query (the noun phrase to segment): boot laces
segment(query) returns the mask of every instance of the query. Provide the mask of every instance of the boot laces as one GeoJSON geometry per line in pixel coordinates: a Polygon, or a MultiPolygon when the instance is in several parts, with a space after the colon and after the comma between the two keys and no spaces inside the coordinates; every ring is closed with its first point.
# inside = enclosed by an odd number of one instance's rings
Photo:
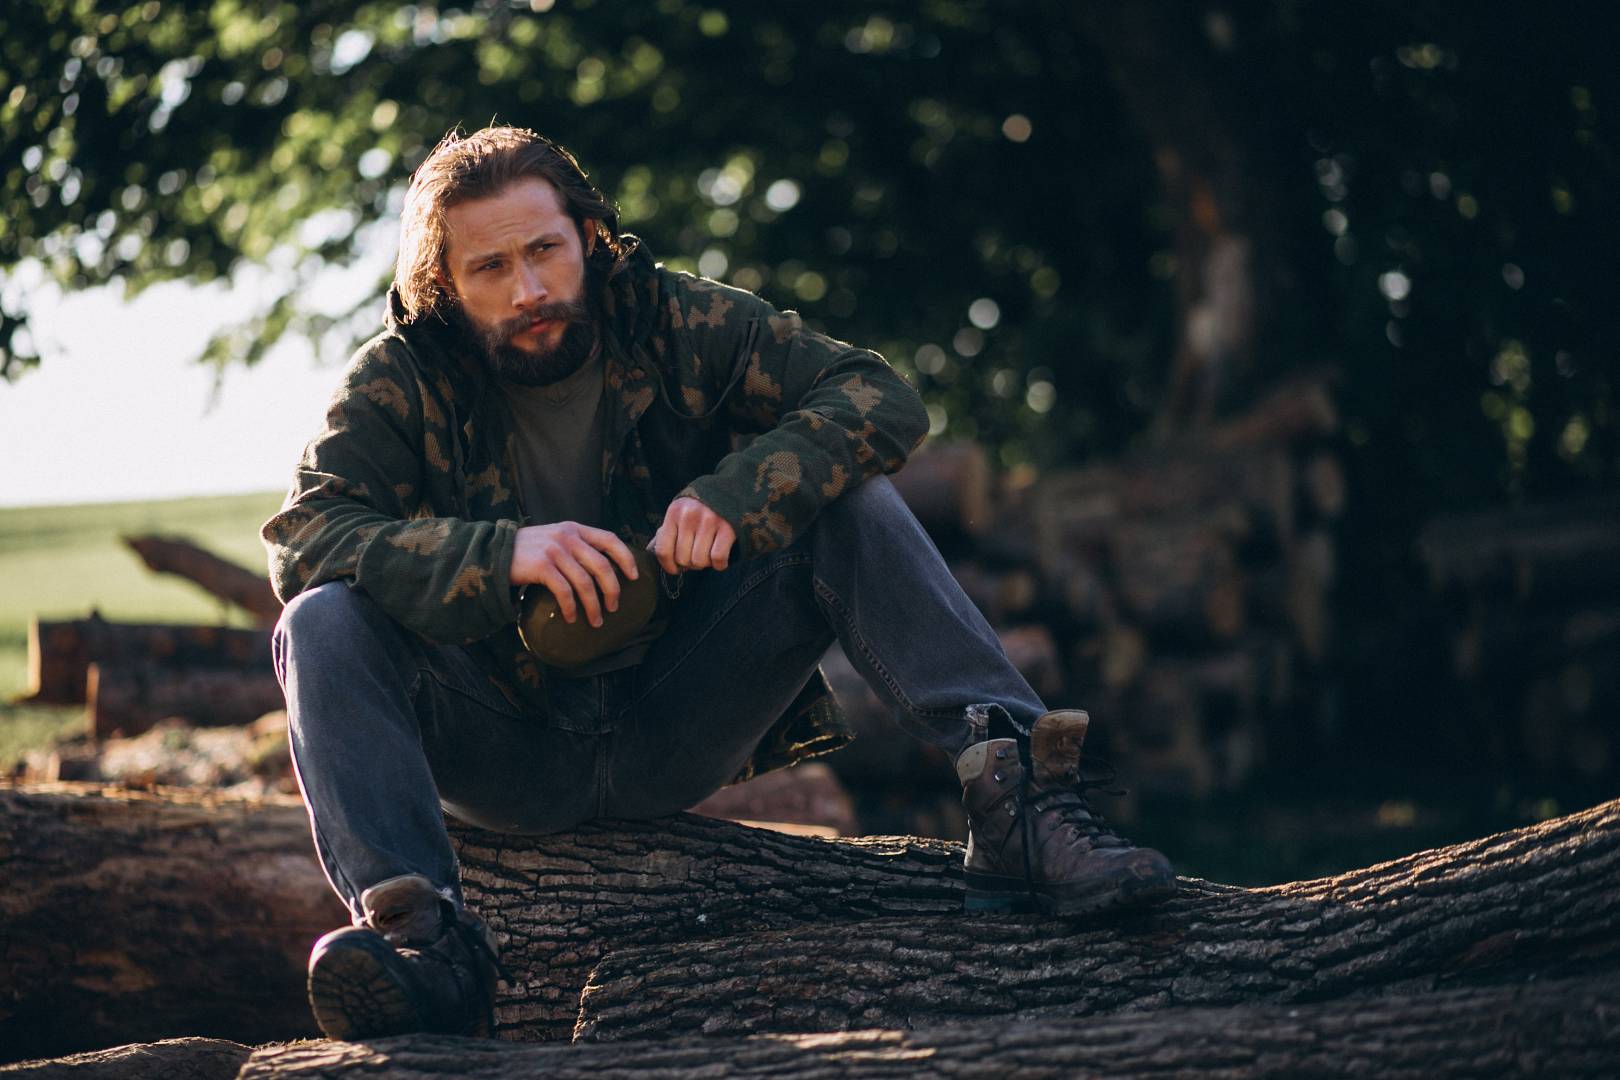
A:
{"type": "Polygon", "coordinates": [[[1061,822],[1072,827],[1094,848],[1125,848],[1133,845],[1110,826],[1105,818],[1091,806],[1088,792],[1117,796],[1125,794],[1124,789],[1113,786],[1117,775],[1115,768],[1105,761],[1091,759],[1093,764],[1106,771],[1099,777],[1085,777],[1078,765],[1061,778],[1058,785],[1045,788],[1032,788],[1031,808],[1037,815],[1055,809],[1061,822]]]}

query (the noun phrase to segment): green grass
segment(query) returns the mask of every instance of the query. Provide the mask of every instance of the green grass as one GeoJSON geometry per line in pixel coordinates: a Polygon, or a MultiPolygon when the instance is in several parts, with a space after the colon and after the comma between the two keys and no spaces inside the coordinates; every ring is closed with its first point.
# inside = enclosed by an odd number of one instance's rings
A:
{"type": "Polygon", "coordinates": [[[121,535],[156,534],[184,537],[225,558],[262,573],[266,558],[258,537],[259,526],[280,506],[280,493],[255,494],[63,506],[0,509],[0,769],[6,768],[25,751],[46,745],[56,734],[72,729],[82,715],[82,709],[17,706],[9,703],[26,689],[26,644],[29,621],[83,618],[94,609],[109,620],[249,624],[251,620],[177,576],[152,574],[120,540],[121,535]]]}

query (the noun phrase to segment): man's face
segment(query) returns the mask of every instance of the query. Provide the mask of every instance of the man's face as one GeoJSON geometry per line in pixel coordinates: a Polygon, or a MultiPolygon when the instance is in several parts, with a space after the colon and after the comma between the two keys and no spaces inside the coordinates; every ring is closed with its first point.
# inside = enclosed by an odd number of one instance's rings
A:
{"type": "Polygon", "coordinates": [[[478,339],[497,375],[534,386],[552,383],[576,371],[589,356],[596,337],[586,302],[586,280],[580,231],[565,211],[557,190],[544,179],[522,178],[491,197],[459,203],[446,211],[447,237],[445,260],[451,287],[468,330],[478,339]]]}

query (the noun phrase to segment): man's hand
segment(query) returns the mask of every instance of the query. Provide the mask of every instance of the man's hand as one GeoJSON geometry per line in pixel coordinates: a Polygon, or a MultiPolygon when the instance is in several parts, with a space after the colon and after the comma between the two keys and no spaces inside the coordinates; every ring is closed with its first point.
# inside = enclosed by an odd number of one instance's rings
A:
{"type": "Polygon", "coordinates": [[[736,536],[733,527],[712,510],[695,498],[681,497],[672,501],[658,530],[649,547],[666,573],[673,574],[689,569],[726,570],[736,536]]]}
{"type": "Polygon", "coordinates": [[[591,626],[601,627],[603,604],[609,612],[618,610],[620,587],[614,564],[631,580],[639,576],[631,550],[614,533],[573,522],[562,522],[554,524],[520,527],[517,532],[511,571],[512,585],[541,584],[554,594],[565,621],[574,623],[581,606],[591,626]]]}

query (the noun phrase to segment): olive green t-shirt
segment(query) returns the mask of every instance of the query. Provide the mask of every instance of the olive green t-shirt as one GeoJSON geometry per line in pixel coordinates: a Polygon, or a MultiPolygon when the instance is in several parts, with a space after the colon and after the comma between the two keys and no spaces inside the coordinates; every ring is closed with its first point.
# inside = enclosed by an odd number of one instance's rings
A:
{"type": "MultiPolygon", "coordinates": [[[[577,372],[546,387],[502,382],[512,424],[519,493],[528,526],[570,521],[603,529],[603,496],[604,366],[599,349],[577,372]]],[[[665,623],[657,618],[645,631],[619,650],[565,673],[570,678],[598,674],[638,664],[665,623]]]]}

